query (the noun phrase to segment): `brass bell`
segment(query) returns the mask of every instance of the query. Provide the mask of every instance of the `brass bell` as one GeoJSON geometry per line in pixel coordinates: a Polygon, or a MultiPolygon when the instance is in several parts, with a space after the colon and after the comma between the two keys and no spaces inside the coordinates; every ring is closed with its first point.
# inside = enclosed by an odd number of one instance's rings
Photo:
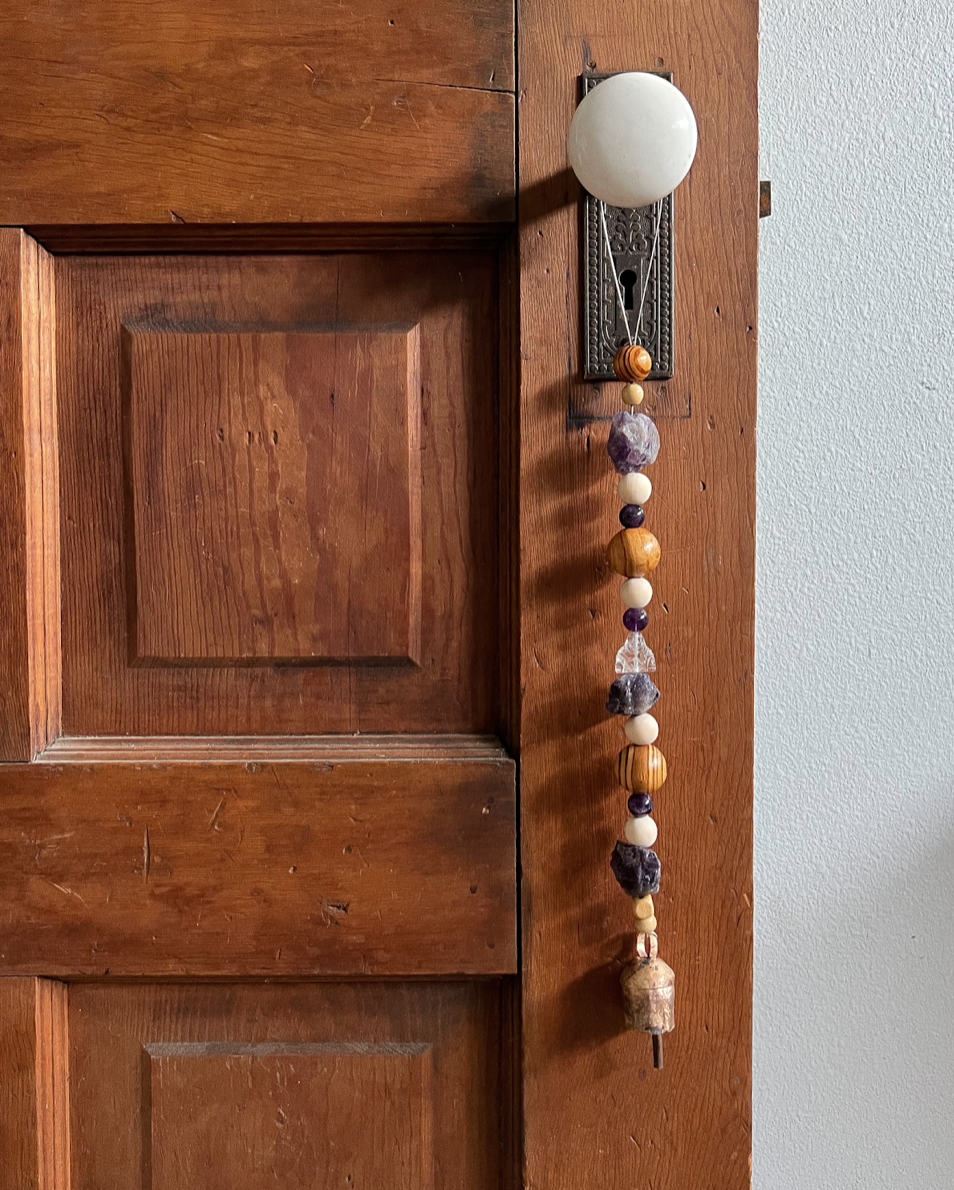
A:
{"type": "Polygon", "coordinates": [[[674,972],[665,962],[657,957],[657,942],[654,934],[650,936],[649,953],[646,953],[645,935],[640,935],[637,950],[638,958],[625,966],[620,977],[624,1001],[625,1022],[628,1029],[652,1035],[654,1064],[655,1069],[663,1069],[662,1036],[674,1029],[674,972]]]}

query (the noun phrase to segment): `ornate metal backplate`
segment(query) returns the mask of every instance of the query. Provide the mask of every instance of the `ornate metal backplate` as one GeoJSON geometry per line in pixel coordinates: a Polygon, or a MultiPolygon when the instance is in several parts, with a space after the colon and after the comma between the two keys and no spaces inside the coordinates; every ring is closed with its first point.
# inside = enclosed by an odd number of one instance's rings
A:
{"type": "MultiPolygon", "coordinates": [[[[638,340],[650,353],[654,365],[649,379],[661,380],[673,377],[672,224],[672,194],[662,200],[657,252],[650,270],[657,207],[653,206],[636,209],[606,207],[606,218],[617,275],[620,280],[631,328],[640,323],[638,340]],[[646,294],[640,321],[637,306],[645,286],[646,294]]],[[[584,380],[614,379],[612,361],[617,349],[628,340],[602,231],[599,201],[585,193],[584,280],[584,380]]],[[[581,76],[583,95],[611,75],[591,74],[581,76]]],[[[671,82],[671,73],[659,72],[671,82]]]]}

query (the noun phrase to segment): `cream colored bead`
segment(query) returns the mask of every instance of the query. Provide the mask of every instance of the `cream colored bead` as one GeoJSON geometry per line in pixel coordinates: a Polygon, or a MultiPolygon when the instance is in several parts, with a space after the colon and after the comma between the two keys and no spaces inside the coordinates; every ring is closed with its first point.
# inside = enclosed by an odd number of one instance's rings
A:
{"type": "Polygon", "coordinates": [[[638,406],[644,400],[644,389],[638,384],[632,383],[624,386],[622,393],[622,399],[625,404],[631,406],[638,406]]]}
{"type": "Polygon", "coordinates": [[[646,919],[654,916],[654,906],[651,894],[633,901],[633,910],[634,916],[638,919],[646,919]]]}
{"type": "Polygon", "coordinates": [[[624,833],[626,840],[633,845],[648,848],[654,844],[658,836],[658,829],[653,819],[646,814],[637,818],[631,818],[625,823],[624,833]]]}
{"type": "Polygon", "coordinates": [[[630,504],[645,505],[652,493],[652,483],[642,472],[631,472],[621,477],[618,484],[618,494],[620,501],[624,504],[630,504]]]}
{"type": "Polygon", "coordinates": [[[624,606],[632,608],[644,608],[649,604],[652,598],[653,590],[651,585],[647,579],[640,577],[626,579],[620,589],[620,597],[624,606]]]}
{"type": "Polygon", "coordinates": [[[624,723],[624,732],[628,740],[634,745],[642,746],[654,743],[658,736],[658,724],[654,717],[647,713],[637,716],[632,716],[624,723]]]}
{"type": "Polygon", "coordinates": [[[648,934],[655,933],[657,926],[656,916],[652,916],[644,919],[637,919],[636,924],[637,932],[641,934],[648,934]]]}

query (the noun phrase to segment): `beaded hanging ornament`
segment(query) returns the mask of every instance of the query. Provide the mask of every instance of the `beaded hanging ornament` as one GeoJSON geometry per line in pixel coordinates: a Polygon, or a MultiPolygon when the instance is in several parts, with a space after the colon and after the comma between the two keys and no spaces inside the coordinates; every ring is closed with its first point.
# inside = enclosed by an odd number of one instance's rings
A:
{"type": "Polygon", "coordinates": [[[616,656],[616,674],[605,706],[608,713],[625,717],[623,729],[627,742],[617,757],[616,777],[627,794],[628,818],[610,859],[611,871],[625,894],[631,899],[636,933],[636,956],[621,972],[626,1027],[652,1036],[654,1067],[663,1068],[662,1036],[674,1028],[674,972],[658,956],[657,919],[653,896],[660,888],[660,862],[653,848],[659,833],[653,814],[653,797],[667,780],[666,760],[655,744],[659,726],[651,711],[661,694],[650,674],[656,671],[655,657],[642,634],[649,624],[648,606],[653,594],[649,577],[660,562],[661,548],[653,533],[644,528],[645,506],[653,486],[642,470],[656,461],[661,446],[657,429],[652,419],[636,410],[645,397],[641,384],[653,370],[650,355],[638,342],[643,305],[658,241],[659,213],[635,330],[631,331],[613,259],[603,203],[599,203],[605,245],[629,342],[614,355],[614,372],[623,385],[623,409],[612,418],[607,451],[619,477],[620,529],[608,544],[607,557],[611,568],[624,579],[620,594],[625,610],[622,621],[627,634],[616,656]]]}

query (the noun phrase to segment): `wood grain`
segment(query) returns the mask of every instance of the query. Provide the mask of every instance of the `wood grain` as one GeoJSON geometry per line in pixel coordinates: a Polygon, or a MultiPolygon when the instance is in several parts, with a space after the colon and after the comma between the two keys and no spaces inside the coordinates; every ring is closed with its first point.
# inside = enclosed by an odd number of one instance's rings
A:
{"type": "Polygon", "coordinates": [[[24,383],[23,330],[24,304],[22,269],[25,239],[19,230],[3,228],[0,232],[0,335],[5,348],[0,354],[0,541],[4,562],[0,572],[3,613],[0,619],[0,757],[4,760],[29,759],[33,754],[30,672],[30,619],[28,599],[27,524],[27,470],[23,398],[24,383]]]}
{"type": "Polygon", "coordinates": [[[509,755],[496,737],[447,734],[431,735],[381,734],[364,736],[336,735],[298,737],[292,736],[273,736],[61,737],[35,759],[40,764],[140,764],[206,761],[227,762],[253,761],[278,764],[320,761],[335,764],[371,761],[395,762],[454,759],[489,760],[506,760],[509,755]]]}
{"type": "Polygon", "coordinates": [[[352,221],[503,221],[514,216],[513,6],[488,0],[476,8],[463,0],[369,1],[356,8],[301,0],[282,5],[280,13],[262,0],[190,4],[183,0],[157,0],[146,8],[132,0],[102,0],[81,8],[64,0],[26,7],[9,0],[0,5],[0,40],[8,49],[0,84],[0,155],[5,167],[0,222],[7,224],[352,221]]]}
{"type": "Polygon", "coordinates": [[[421,542],[419,336],[415,327],[367,327],[348,331],[304,326],[283,330],[185,328],[153,322],[123,326],[127,525],[131,535],[130,586],[131,643],[137,659],[157,664],[288,663],[420,663],[421,542]]]}
{"type": "Polygon", "coordinates": [[[230,224],[100,225],[64,224],[31,226],[26,230],[48,251],[56,255],[172,254],[189,253],[205,255],[224,252],[259,253],[346,252],[483,249],[498,249],[513,233],[513,223],[442,224],[390,222],[385,224],[349,223],[230,224]]]}
{"type": "MultiPolygon", "coordinates": [[[[57,384],[62,440],[64,729],[68,735],[309,735],[342,732],[496,732],[500,718],[499,395],[495,258],[484,251],[320,256],[239,257],[57,258],[57,384]],[[213,325],[243,328],[337,327],[344,333],[367,327],[416,326],[420,420],[420,513],[408,505],[408,516],[420,524],[420,644],[418,665],[157,667],[130,664],[127,505],[123,460],[123,327],[146,323],[197,329],[213,325]]],[[[368,399],[363,384],[342,400],[360,424],[338,427],[387,457],[416,446],[405,414],[382,409],[368,428],[368,399]]],[[[363,479],[363,461],[350,475],[318,475],[312,501],[338,507],[328,525],[365,534],[361,518],[374,516],[374,495],[354,489],[363,479]]],[[[350,584],[367,617],[384,620],[402,600],[381,559],[352,557],[350,584]]],[[[330,413],[330,393],[321,393],[317,417],[330,413]]],[[[260,523],[272,510],[265,492],[265,509],[247,513],[260,523]]],[[[257,400],[273,402],[263,388],[257,400]]]]}
{"type": "Polygon", "coordinates": [[[436,1186],[475,1190],[511,1185],[502,1172],[504,1139],[514,1126],[503,1105],[510,1093],[501,1040],[507,1037],[505,981],[470,982],[171,986],[73,984],[70,989],[70,1063],[73,1185],[118,1190],[144,1185],[160,1190],[205,1186],[355,1188],[376,1186],[426,1190],[436,1186]]]}
{"type": "Polygon", "coordinates": [[[262,1043],[161,1043],[148,1045],[149,1118],[145,1121],[153,1190],[171,1190],[198,1185],[214,1170],[216,1180],[240,1178],[244,1190],[272,1190],[276,1184],[291,1190],[337,1190],[342,1185],[386,1185],[397,1190],[429,1190],[433,1185],[432,1117],[435,1109],[430,1045],[423,1042],[262,1043]]]}
{"type": "Polygon", "coordinates": [[[37,980],[35,984],[36,1008],[36,1078],[37,1124],[36,1132],[39,1163],[38,1190],[69,1190],[69,1148],[68,1033],[68,987],[64,983],[48,980],[37,980]]]}
{"type": "Polygon", "coordinates": [[[500,758],[395,762],[66,764],[0,765],[0,974],[42,973],[53,976],[318,975],[323,977],[509,973],[516,969],[516,929],[514,763],[500,758]]]}
{"type": "Polygon", "coordinates": [[[561,5],[518,4],[520,86],[522,610],[521,858],[523,877],[523,1033],[527,1184],[541,1190],[597,1184],[605,1190],[652,1186],[658,1190],[742,1190],[750,1182],[752,726],[756,249],[758,198],[756,114],[757,5],[746,0],[613,7],[587,0],[561,5]],[[655,1073],[647,1039],[624,1031],[618,974],[634,948],[631,908],[610,874],[608,858],[626,817],[625,796],[614,780],[621,734],[603,710],[622,633],[618,586],[601,553],[617,523],[616,479],[606,454],[607,420],[619,407],[620,384],[580,384],[580,277],[578,187],[567,169],[565,136],[578,97],[580,72],[667,68],[692,104],[700,127],[699,152],[687,181],[675,194],[676,377],[665,385],[647,385],[647,405],[656,410],[662,443],[645,522],[663,546],[646,636],[658,662],[660,745],[669,763],[669,780],[655,800],[663,887],[655,899],[662,957],[676,970],[676,1031],[666,1038],[665,1070],[655,1073]]]}
{"type": "Polygon", "coordinates": [[[37,1187],[41,1190],[53,1190],[50,1186],[41,1182],[39,1173],[38,1118],[37,981],[31,978],[0,979],[0,1190],[21,1190],[25,1187],[37,1187]]]}
{"type": "Polygon", "coordinates": [[[0,229],[0,334],[4,348],[0,354],[0,547],[3,551],[0,629],[0,760],[28,760],[58,734],[60,723],[60,668],[57,431],[53,374],[53,320],[52,261],[48,254],[18,229],[0,229]]]}

